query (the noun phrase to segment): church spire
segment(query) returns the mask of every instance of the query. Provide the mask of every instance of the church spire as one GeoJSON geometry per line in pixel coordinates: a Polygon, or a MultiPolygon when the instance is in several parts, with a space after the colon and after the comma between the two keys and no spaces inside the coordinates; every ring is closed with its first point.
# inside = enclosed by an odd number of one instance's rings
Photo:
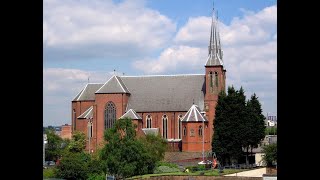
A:
{"type": "Polygon", "coordinates": [[[212,66],[223,65],[223,64],[222,57],[223,59],[222,53],[220,41],[220,37],[218,29],[218,15],[219,14],[215,15],[214,5],[213,4],[212,19],[211,29],[210,36],[210,40],[208,48],[208,58],[206,64],[206,66],[212,66]]]}

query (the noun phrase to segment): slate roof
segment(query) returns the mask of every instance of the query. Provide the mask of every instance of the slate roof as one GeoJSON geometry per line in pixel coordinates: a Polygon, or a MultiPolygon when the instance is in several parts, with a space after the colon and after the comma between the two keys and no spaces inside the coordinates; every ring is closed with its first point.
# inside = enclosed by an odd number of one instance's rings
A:
{"type": "Polygon", "coordinates": [[[138,120],[142,120],[142,119],[134,110],[130,109],[131,110],[128,110],[125,114],[120,117],[120,119],[128,117],[126,118],[129,118],[133,120],[137,119],[138,120]]]}
{"type": "Polygon", "coordinates": [[[207,121],[204,117],[200,112],[200,110],[198,106],[196,105],[192,105],[188,112],[185,115],[181,121],[184,122],[200,122],[207,121]]]}
{"type": "Polygon", "coordinates": [[[86,111],[79,116],[77,117],[80,119],[88,119],[93,117],[93,106],[90,106],[86,111]]]}
{"type": "Polygon", "coordinates": [[[213,8],[212,19],[211,29],[210,36],[210,40],[208,48],[209,52],[208,57],[206,64],[206,66],[212,66],[223,65],[223,53],[221,49],[220,37],[218,29],[218,19],[215,15],[214,9],[213,8]]]}
{"type": "Polygon", "coordinates": [[[120,77],[127,88],[130,92],[130,96],[128,102],[127,109],[133,109],[137,112],[144,112],[167,111],[188,111],[188,110],[192,104],[197,104],[203,111],[204,105],[205,83],[205,74],[190,74],[188,75],[165,75],[143,76],[124,76],[120,77]]]}
{"type": "Polygon", "coordinates": [[[103,84],[92,83],[88,83],[77,95],[72,101],[78,101],[91,100],[95,100],[95,94],[94,94],[103,84]]]}
{"type": "Polygon", "coordinates": [[[148,134],[158,135],[159,133],[159,128],[143,128],[142,131],[145,132],[143,133],[147,135],[148,134]]]}
{"type": "Polygon", "coordinates": [[[191,105],[196,104],[202,111],[204,108],[205,80],[205,74],[189,74],[187,75],[164,75],[142,76],[113,76],[104,84],[87,84],[83,90],[75,97],[73,101],[92,100],[96,99],[94,93],[130,93],[126,110],[133,109],[137,112],[152,112],[175,111],[188,111],[191,105]]]}
{"type": "Polygon", "coordinates": [[[119,77],[114,75],[99,89],[94,93],[98,93],[101,94],[116,93],[130,93],[126,86],[123,82],[119,77]]]}

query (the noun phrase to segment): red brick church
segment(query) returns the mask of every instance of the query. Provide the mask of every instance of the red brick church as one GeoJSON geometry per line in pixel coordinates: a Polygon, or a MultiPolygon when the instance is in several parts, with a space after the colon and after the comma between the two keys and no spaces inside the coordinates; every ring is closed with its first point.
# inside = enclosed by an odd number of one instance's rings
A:
{"type": "Polygon", "coordinates": [[[205,66],[205,70],[204,74],[166,75],[126,76],[113,76],[104,83],[99,84],[89,83],[80,91],[72,101],[72,131],[81,131],[85,133],[90,141],[90,146],[88,140],[87,150],[94,151],[103,143],[103,136],[105,129],[111,128],[117,119],[125,117],[130,117],[137,126],[137,134],[142,135],[148,133],[154,133],[159,134],[168,141],[173,150],[188,152],[198,152],[207,151],[211,151],[211,141],[214,130],[213,125],[215,114],[215,109],[220,91],[225,90],[226,71],[223,65],[223,54],[221,49],[220,38],[217,26],[217,19],[213,10],[210,38],[208,49],[208,57],[205,66]]]}

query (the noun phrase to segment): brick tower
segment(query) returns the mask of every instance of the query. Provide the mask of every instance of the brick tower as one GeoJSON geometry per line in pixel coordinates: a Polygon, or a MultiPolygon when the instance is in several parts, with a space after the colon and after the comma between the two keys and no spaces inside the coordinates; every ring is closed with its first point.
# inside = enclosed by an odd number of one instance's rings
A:
{"type": "Polygon", "coordinates": [[[215,108],[217,104],[218,95],[221,91],[225,91],[225,87],[226,71],[223,65],[223,52],[221,48],[220,37],[218,29],[218,17],[215,13],[214,7],[213,9],[212,16],[212,22],[210,35],[210,39],[208,49],[208,56],[207,61],[205,66],[206,88],[204,104],[206,114],[206,118],[208,121],[208,126],[210,130],[210,145],[212,140],[211,138],[214,132],[213,124],[215,116],[215,108]]]}

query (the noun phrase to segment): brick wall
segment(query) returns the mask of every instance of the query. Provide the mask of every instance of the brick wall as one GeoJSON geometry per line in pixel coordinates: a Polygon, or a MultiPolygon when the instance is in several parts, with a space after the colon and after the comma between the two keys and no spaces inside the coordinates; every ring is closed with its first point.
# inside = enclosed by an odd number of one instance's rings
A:
{"type": "Polygon", "coordinates": [[[64,139],[71,139],[72,134],[71,133],[72,129],[70,128],[73,126],[69,125],[65,124],[67,125],[62,125],[60,137],[64,139]]]}
{"type": "Polygon", "coordinates": [[[116,107],[116,119],[118,119],[125,113],[125,109],[127,105],[128,99],[128,95],[126,94],[96,94],[95,96],[96,102],[95,100],[96,105],[96,109],[95,113],[97,113],[93,123],[96,128],[96,132],[94,134],[94,138],[96,138],[96,143],[98,146],[102,146],[104,142],[103,137],[105,128],[104,125],[104,120],[105,108],[106,104],[110,101],[114,103],[116,107]]]}
{"type": "Polygon", "coordinates": [[[209,134],[210,128],[209,130],[208,123],[209,122],[205,122],[203,128],[203,122],[182,122],[183,128],[186,127],[186,136],[183,135],[182,138],[182,151],[185,152],[202,152],[203,148],[203,143],[204,145],[204,151],[210,151],[211,149],[211,145],[210,141],[211,137],[209,134]],[[199,133],[199,129],[200,125],[203,129],[204,127],[204,135],[200,136],[199,133]],[[192,132],[193,130],[193,134],[192,132]]]}
{"type": "MultiPolygon", "coordinates": [[[[161,180],[261,180],[264,178],[260,177],[240,177],[222,176],[160,176],[156,177],[152,177],[146,178],[144,179],[161,180]]],[[[135,179],[139,179],[139,178],[137,178],[135,179]]]]}
{"type": "Polygon", "coordinates": [[[179,134],[178,119],[179,115],[183,115],[183,116],[187,113],[185,112],[137,112],[142,118],[142,127],[145,128],[146,128],[147,124],[147,115],[151,115],[152,120],[151,125],[152,123],[152,128],[159,128],[160,135],[162,136],[163,134],[163,123],[162,118],[164,114],[166,115],[168,120],[167,123],[167,138],[170,139],[177,139],[179,138],[179,134]]]}
{"type": "Polygon", "coordinates": [[[205,68],[206,70],[206,87],[205,102],[206,118],[207,118],[209,122],[208,124],[208,128],[210,129],[209,136],[211,137],[209,140],[210,148],[211,150],[211,144],[213,133],[214,135],[213,125],[215,114],[215,108],[217,104],[218,96],[221,90],[225,90],[225,74],[226,72],[224,71],[222,66],[210,66],[205,68]],[[211,88],[210,76],[210,72],[214,73],[213,74],[213,79],[216,71],[218,74],[218,88],[214,82],[212,87],[211,88]]]}
{"type": "Polygon", "coordinates": [[[266,174],[269,175],[277,175],[277,168],[273,167],[267,167],[266,170],[266,174]]]}

